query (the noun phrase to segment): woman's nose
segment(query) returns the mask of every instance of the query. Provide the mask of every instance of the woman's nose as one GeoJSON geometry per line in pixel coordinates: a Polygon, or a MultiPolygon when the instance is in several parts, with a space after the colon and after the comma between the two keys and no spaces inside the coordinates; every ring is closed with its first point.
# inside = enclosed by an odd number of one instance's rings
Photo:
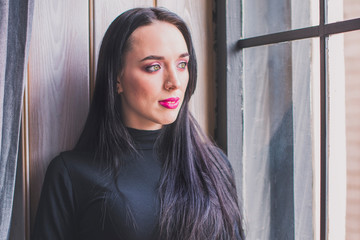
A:
{"type": "Polygon", "coordinates": [[[169,69],[167,73],[167,75],[165,79],[165,83],[164,86],[166,90],[171,90],[179,88],[181,84],[179,77],[175,69],[169,69]]]}

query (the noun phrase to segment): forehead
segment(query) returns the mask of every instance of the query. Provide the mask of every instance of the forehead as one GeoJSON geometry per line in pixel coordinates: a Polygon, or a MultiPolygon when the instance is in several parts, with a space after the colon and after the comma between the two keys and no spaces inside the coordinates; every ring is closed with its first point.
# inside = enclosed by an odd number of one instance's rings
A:
{"type": "Polygon", "coordinates": [[[130,51],[134,51],[145,54],[160,54],[171,50],[171,52],[177,52],[181,54],[188,51],[186,43],[184,38],[182,34],[177,27],[169,23],[161,21],[155,21],[149,25],[140,27],[135,30],[130,37],[130,51]]]}

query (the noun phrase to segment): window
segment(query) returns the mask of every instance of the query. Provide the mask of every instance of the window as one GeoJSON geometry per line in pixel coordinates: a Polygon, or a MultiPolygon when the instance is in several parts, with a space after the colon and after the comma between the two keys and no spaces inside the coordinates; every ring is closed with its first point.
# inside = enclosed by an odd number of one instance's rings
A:
{"type": "MultiPolygon", "coordinates": [[[[346,141],[345,86],[348,81],[346,66],[347,60],[344,61],[344,33],[360,33],[360,6],[358,1],[346,0],[314,0],[306,1],[284,0],[244,0],[242,1],[217,1],[218,91],[218,124],[216,136],[220,145],[226,150],[234,168],[245,211],[247,232],[249,239],[343,239],[351,225],[345,217],[347,196],[346,141]],[[351,8],[351,14],[346,10],[351,8]]],[[[355,49],[353,55],[360,56],[360,51],[355,49]]]]}

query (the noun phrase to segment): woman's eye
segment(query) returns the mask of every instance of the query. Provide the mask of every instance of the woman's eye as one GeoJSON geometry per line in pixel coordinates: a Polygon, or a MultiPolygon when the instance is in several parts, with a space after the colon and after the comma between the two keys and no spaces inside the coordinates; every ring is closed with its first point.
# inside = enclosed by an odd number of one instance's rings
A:
{"type": "Polygon", "coordinates": [[[178,67],[181,69],[185,69],[187,65],[187,63],[186,62],[183,62],[179,63],[178,67]]]}
{"type": "Polygon", "coordinates": [[[159,70],[160,70],[160,65],[156,64],[157,65],[152,65],[145,68],[146,71],[149,72],[155,72],[159,70]]]}

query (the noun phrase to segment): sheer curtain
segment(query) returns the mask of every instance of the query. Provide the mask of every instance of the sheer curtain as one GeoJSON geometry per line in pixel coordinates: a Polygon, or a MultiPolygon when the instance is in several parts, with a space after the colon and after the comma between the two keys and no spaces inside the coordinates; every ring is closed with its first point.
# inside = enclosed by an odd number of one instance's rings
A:
{"type": "MultiPolygon", "coordinates": [[[[311,40],[301,40],[244,49],[243,106],[244,125],[243,150],[243,187],[244,205],[247,222],[247,238],[252,239],[313,239],[313,162],[311,100],[311,82],[312,44],[311,40]]],[[[249,37],[310,26],[310,1],[279,0],[244,0],[244,37],[249,37]]]]}
{"type": "Polygon", "coordinates": [[[33,0],[0,0],[0,132],[1,136],[0,141],[0,239],[8,239],[12,212],[13,200],[19,145],[19,137],[23,92],[24,88],[29,45],[30,40],[31,24],[33,9],[33,0]]]}

